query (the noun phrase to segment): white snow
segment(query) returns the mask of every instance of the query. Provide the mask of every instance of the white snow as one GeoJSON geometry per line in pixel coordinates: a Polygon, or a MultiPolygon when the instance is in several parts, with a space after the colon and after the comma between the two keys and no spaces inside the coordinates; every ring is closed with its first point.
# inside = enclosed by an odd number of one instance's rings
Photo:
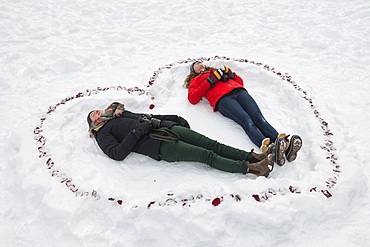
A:
{"type": "Polygon", "coordinates": [[[85,1],[23,1],[1,0],[0,5],[0,119],[1,123],[0,196],[0,246],[193,246],[197,247],[234,246],[368,246],[370,239],[369,155],[367,141],[370,137],[368,130],[369,116],[370,20],[370,3],[364,0],[284,1],[181,0],[167,1],[85,1]],[[88,137],[86,117],[91,110],[104,108],[113,101],[120,101],[131,111],[158,114],[177,114],[187,119],[193,129],[219,141],[246,150],[257,149],[237,124],[212,111],[206,99],[193,106],[187,100],[187,90],[181,86],[194,60],[201,60],[212,66],[227,65],[242,77],[248,90],[258,103],[267,120],[280,132],[301,135],[304,144],[296,161],[274,169],[269,178],[221,172],[198,163],[175,163],[159,162],[135,153],[120,163],[105,156],[94,141],[88,137]]]}

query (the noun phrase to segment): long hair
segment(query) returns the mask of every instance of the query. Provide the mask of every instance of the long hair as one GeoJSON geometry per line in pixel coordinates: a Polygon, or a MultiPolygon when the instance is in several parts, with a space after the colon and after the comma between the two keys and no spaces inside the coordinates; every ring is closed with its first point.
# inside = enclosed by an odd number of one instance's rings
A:
{"type": "MultiPolygon", "coordinates": [[[[193,78],[203,73],[196,73],[193,69],[187,76],[184,81],[183,87],[187,89],[189,88],[190,83],[193,78]]],[[[213,69],[211,70],[216,70],[218,69],[213,67],[207,66],[205,66],[205,71],[213,69]]]]}

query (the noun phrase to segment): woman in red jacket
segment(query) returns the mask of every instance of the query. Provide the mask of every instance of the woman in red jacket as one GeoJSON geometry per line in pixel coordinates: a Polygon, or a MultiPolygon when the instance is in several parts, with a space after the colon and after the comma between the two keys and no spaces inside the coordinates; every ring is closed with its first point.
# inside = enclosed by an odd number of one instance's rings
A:
{"type": "Polygon", "coordinates": [[[292,161],[296,158],[296,154],[301,147],[302,141],[298,135],[293,135],[289,141],[285,134],[279,134],[267,121],[264,117],[255,101],[244,87],[243,79],[233,72],[230,68],[223,66],[219,69],[213,67],[205,66],[201,61],[195,61],[190,68],[190,74],[185,78],[184,87],[188,89],[188,99],[191,104],[197,104],[205,96],[215,111],[219,111],[222,115],[231,119],[241,125],[244,130],[255,145],[261,148],[262,153],[267,149],[269,144],[276,142],[276,147],[279,153],[276,157],[281,159],[275,161],[280,165],[285,164],[284,151],[288,161],[292,161]]]}

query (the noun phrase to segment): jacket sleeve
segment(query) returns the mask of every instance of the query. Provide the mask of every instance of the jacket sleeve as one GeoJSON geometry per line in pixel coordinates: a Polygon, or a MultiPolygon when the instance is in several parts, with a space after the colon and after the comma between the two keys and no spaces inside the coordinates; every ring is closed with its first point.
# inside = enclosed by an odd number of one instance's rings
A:
{"type": "Polygon", "coordinates": [[[235,73],[235,76],[233,80],[237,82],[239,84],[244,87],[244,83],[242,78],[235,73]]]}
{"type": "Polygon", "coordinates": [[[132,151],[138,140],[138,138],[134,136],[131,132],[127,135],[121,143],[118,142],[113,135],[108,132],[106,132],[99,135],[97,140],[98,144],[105,154],[107,155],[111,158],[119,161],[125,159],[132,151]]]}
{"type": "Polygon", "coordinates": [[[179,125],[188,128],[190,128],[190,126],[187,120],[180,116],[176,115],[153,115],[153,117],[161,120],[162,121],[166,121],[166,120],[174,122],[179,125]]]}
{"type": "Polygon", "coordinates": [[[177,122],[178,118],[178,116],[176,115],[152,115],[153,118],[156,118],[162,120],[168,120],[172,121],[177,122]]]}
{"type": "Polygon", "coordinates": [[[191,104],[195,104],[199,103],[203,96],[205,96],[208,91],[211,87],[209,83],[207,81],[208,74],[203,74],[192,79],[190,83],[190,85],[188,89],[188,99],[191,104]]]}

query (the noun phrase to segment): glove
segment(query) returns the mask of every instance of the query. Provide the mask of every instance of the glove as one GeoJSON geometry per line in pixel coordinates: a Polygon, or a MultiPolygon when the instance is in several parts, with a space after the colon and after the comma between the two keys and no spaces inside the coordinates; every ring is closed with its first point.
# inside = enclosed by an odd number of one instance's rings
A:
{"type": "Polygon", "coordinates": [[[230,68],[223,65],[222,65],[220,69],[223,73],[223,74],[227,75],[228,78],[233,79],[234,79],[235,75],[234,71],[233,73],[232,70],[230,68]]]}
{"type": "Polygon", "coordinates": [[[223,74],[223,72],[219,69],[217,70],[215,70],[211,71],[211,72],[207,79],[208,82],[211,86],[212,87],[214,86],[216,82],[217,82],[222,78],[223,74]]]}
{"type": "Polygon", "coordinates": [[[188,120],[186,120],[180,116],[179,116],[177,120],[177,121],[179,124],[179,125],[190,129],[190,126],[188,122],[186,121],[188,120]]]}
{"type": "Polygon", "coordinates": [[[152,118],[150,119],[152,128],[157,129],[159,129],[161,124],[161,120],[156,118],[152,118]]]}
{"type": "Polygon", "coordinates": [[[151,114],[144,114],[140,119],[140,123],[146,122],[150,123],[151,128],[157,129],[160,128],[161,122],[161,120],[156,118],[153,118],[151,114]]]}
{"type": "Polygon", "coordinates": [[[140,123],[139,123],[138,127],[135,128],[131,131],[133,135],[139,139],[140,138],[144,135],[148,134],[151,129],[151,121],[146,121],[146,120],[140,123]]]}

